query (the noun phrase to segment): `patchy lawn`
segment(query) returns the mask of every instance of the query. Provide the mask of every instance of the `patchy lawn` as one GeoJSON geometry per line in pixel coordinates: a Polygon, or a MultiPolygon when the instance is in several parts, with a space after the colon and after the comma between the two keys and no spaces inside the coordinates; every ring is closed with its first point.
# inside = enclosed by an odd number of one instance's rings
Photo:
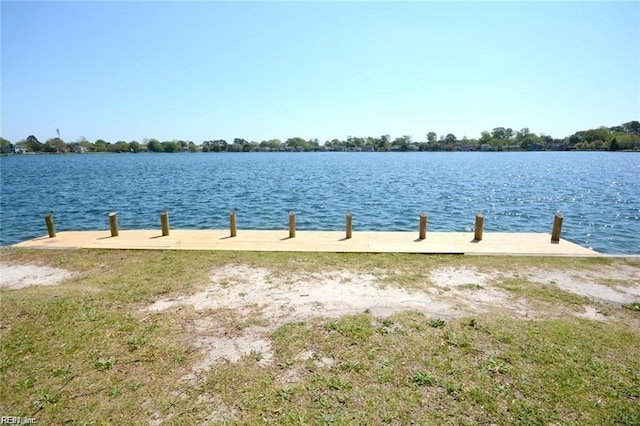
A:
{"type": "Polygon", "coordinates": [[[0,414],[33,418],[41,424],[128,423],[273,424],[514,424],[640,424],[640,261],[636,258],[582,258],[482,257],[375,254],[191,252],[2,249],[0,272],[2,311],[0,318],[0,414]]]}

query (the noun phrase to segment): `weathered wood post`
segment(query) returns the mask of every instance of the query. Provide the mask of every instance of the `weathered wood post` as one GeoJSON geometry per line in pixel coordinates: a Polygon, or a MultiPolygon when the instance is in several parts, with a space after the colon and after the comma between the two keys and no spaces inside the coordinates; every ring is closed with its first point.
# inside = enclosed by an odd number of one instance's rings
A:
{"type": "Polygon", "coordinates": [[[232,237],[236,237],[237,235],[236,215],[237,214],[233,211],[232,210],[229,214],[230,230],[230,236],[232,237]]]}
{"type": "Polygon", "coordinates": [[[346,214],[346,239],[351,239],[352,237],[352,215],[350,212],[346,214]]]}
{"type": "Polygon", "coordinates": [[[292,210],[290,213],[289,211],[289,238],[294,238],[296,233],[296,218],[295,214],[292,210]]]}
{"type": "Polygon", "coordinates": [[[563,220],[563,215],[559,212],[558,211],[555,215],[551,238],[552,243],[553,242],[559,242],[560,240],[561,231],[563,220]]]}
{"type": "Polygon", "coordinates": [[[52,238],[56,236],[53,218],[53,215],[50,213],[45,216],[45,220],[48,232],[49,237],[52,238]]]}
{"type": "Polygon", "coordinates": [[[162,236],[168,236],[169,234],[169,224],[168,211],[163,211],[165,212],[161,212],[160,216],[161,218],[162,236]]]}
{"type": "Polygon", "coordinates": [[[117,213],[113,212],[109,214],[109,219],[111,235],[112,237],[116,237],[119,236],[119,232],[117,218],[117,213]]]}
{"type": "Polygon", "coordinates": [[[420,216],[419,223],[419,239],[423,241],[426,237],[427,225],[427,217],[426,213],[422,212],[420,216]]]}
{"type": "Polygon", "coordinates": [[[475,224],[475,228],[474,241],[481,241],[483,236],[483,224],[484,220],[483,215],[482,213],[477,213],[476,215],[475,224]]]}

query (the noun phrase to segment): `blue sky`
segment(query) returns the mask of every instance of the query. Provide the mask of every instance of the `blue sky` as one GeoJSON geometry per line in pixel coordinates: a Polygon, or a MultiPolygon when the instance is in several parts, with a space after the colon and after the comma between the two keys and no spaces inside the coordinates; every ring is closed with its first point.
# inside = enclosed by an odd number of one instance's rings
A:
{"type": "Polygon", "coordinates": [[[575,131],[640,119],[640,2],[139,2],[63,2],[1,1],[2,70],[0,135],[14,142],[34,134],[42,141],[55,136],[57,128],[65,141],[104,139],[108,141],[158,139],[202,140],[243,138],[255,141],[296,136],[326,140],[351,136],[410,135],[417,141],[425,140],[427,131],[472,138],[495,127],[530,128],[534,133],[563,137],[575,131]]]}

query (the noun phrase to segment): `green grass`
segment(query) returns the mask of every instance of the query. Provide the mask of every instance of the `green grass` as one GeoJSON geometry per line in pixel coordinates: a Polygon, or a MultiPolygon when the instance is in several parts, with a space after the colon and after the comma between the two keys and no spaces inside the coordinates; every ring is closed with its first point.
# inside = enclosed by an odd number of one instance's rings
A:
{"type": "MultiPolygon", "coordinates": [[[[428,270],[442,266],[473,267],[481,271],[515,272],[530,267],[582,271],[613,268],[620,264],[640,269],[640,262],[614,259],[533,258],[397,255],[141,251],[31,250],[2,249],[2,261],[63,267],[77,274],[59,286],[31,287],[16,291],[0,290],[2,309],[0,316],[0,414],[35,418],[39,424],[145,424],[155,421],[165,424],[466,424],[640,424],[640,313],[636,303],[616,308],[610,324],[571,317],[527,321],[493,313],[446,320],[409,311],[382,318],[367,311],[334,319],[320,318],[283,324],[270,334],[275,360],[267,367],[258,366],[262,354],[253,353],[236,363],[220,362],[194,380],[181,380],[201,358],[191,345],[188,324],[205,315],[231,336],[261,321],[224,310],[198,312],[186,307],[152,315],[141,309],[156,299],[195,293],[205,288],[214,269],[234,263],[268,268],[282,275],[343,269],[381,273],[387,285],[428,288],[428,270]]],[[[495,283],[507,292],[534,303],[580,309],[588,300],[549,286],[514,278],[495,283]]],[[[466,291],[482,291],[471,284],[466,291]]]]}
{"type": "Polygon", "coordinates": [[[571,321],[555,320],[528,322],[482,318],[476,320],[476,327],[469,327],[469,321],[457,321],[438,329],[430,327],[428,318],[409,313],[392,317],[403,328],[403,333],[372,333],[376,320],[364,314],[342,318],[335,329],[320,323],[288,325],[272,335],[278,354],[287,354],[287,369],[297,371],[298,381],[284,385],[279,380],[280,372],[258,368],[251,362],[214,367],[206,382],[222,395],[226,406],[235,406],[242,422],[257,422],[264,418],[273,423],[298,423],[296,415],[304,415],[305,422],[322,425],[328,415],[347,424],[396,423],[449,423],[453,418],[469,424],[488,423],[555,423],[610,424],[638,418],[638,405],[640,372],[637,359],[639,340],[637,333],[610,325],[595,325],[588,321],[571,321]],[[318,354],[335,358],[336,364],[329,368],[318,367],[308,360],[296,359],[294,354],[302,350],[301,341],[318,354]],[[231,375],[256,376],[251,384],[270,383],[259,391],[253,391],[248,383],[229,389],[226,385],[231,375]],[[632,353],[618,353],[625,347],[636,348],[632,353]],[[423,327],[415,327],[417,320],[423,327]]]}

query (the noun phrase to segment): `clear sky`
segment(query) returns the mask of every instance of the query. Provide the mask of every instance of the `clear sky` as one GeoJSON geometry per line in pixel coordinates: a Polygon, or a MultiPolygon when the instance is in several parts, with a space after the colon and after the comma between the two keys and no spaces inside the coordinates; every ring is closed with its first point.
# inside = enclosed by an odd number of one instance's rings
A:
{"type": "Polygon", "coordinates": [[[410,135],[417,141],[425,140],[427,131],[472,138],[496,127],[529,128],[535,133],[563,137],[580,130],[640,119],[640,2],[277,2],[77,2],[1,1],[1,136],[15,142],[33,133],[41,142],[56,135],[57,128],[65,141],[104,139],[111,142],[150,138],[191,140],[200,144],[203,140],[243,138],[252,141],[288,137],[317,138],[321,141],[352,136],[410,135]]]}

